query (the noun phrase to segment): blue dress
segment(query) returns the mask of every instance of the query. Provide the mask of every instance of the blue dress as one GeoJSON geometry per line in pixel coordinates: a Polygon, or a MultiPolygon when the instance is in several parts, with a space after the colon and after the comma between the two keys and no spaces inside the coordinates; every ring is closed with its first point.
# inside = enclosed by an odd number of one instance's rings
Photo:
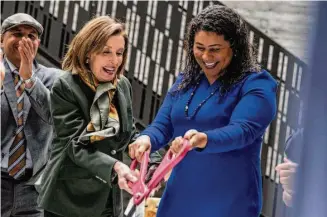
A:
{"type": "MultiPolygon", "coordinates": [[[[163,103],[154,121],[141,133],[151,137],[152,152],[168,144],[171,139],[184,135],[187,130],[194,129],[206,133],[208,138],[207,146],[202,150],[194,149],[175,167],[168,181],[157,212],[157,217],[254,217],[259,216],[262,205],[262,194],[260,160],[260,153],[263,136],[267,127],[274,118],[276,113],[276,95],[277,83],[268,72],[262,71],[248,74],[243,80],[234,85],[225,95],[217,92],[203,105],[193,119],[189,120],[185,114],[185,107],[190,97],[193,88],[178,94],[173,94],[172,90],[180,83],[183,75],[181,74],[167,94],[163,103]]],[[[193,114],[197,106],[214,90],[222,84],[218,80],[211,85],[203,74],[199,84],[189,105],[189,115],[193,114]]]]}

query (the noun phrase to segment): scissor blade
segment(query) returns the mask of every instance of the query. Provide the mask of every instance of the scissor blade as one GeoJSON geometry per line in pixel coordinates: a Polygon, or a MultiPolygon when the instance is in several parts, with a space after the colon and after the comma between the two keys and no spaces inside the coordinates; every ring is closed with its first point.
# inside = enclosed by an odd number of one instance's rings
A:
{"type": "Polygon", "coordinates": [[[144,217],[145,213],[145,200],[143,200],[140,204],[136,206],[134,203],[133,198],[129,200],[129,202],[124,213],[124,217],[144,217]]]}
{"type": "Polygon", "coordinates": [[[126,208],[124,213],[124,217],[134,217],[135,215],[134,216],[136,209],[136,205],[134,203],[133,198],[131,198],[126,208]]]}

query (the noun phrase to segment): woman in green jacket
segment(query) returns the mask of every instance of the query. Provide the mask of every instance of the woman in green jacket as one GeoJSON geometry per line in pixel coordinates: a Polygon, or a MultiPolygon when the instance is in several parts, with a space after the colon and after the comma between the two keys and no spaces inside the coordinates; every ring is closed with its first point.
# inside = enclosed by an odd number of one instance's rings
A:
{"type": "Polygon", "coordinates": [[[122,161],[123,152],[135,135],[135,128],[133,123],[132,104],[132,93],[131,86],[127,78],[122,75],[126,61],[128,40],[123,24],[119,23],[107,16],[102,16],[89,21],[72,40],[62,65],[65,71],[54,83],[51,94],[51,109],[56,135],[54,139],[50,158],[43,174],[40,189],[39,204],[45,211],[45,217],[53,216],[76,217],[123,216],[122,203],[122,195],[120,188],[131,192],[127,185],[127,181],[137,181],[137,176],[122,161]]]}

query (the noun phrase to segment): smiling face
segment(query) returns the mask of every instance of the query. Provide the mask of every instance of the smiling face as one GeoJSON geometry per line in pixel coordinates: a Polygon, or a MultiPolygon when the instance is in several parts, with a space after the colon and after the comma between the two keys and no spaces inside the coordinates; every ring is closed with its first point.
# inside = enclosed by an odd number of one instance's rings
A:
{"type": "Polygon", "coordinates": [[[123,56],[125,48],[125,41],[123,35],[114,35],[110,36],[106,44],[100,52],[91,54],[89,63],[91,71],[99,82],[106,82],[114,80],[117,74],[117,72],[123,61],[123,56]]]}
{"type": "Polygon", "coordinates": [[[200,31],[195,34],[194,41],[193,50],[194,56],[197,62],[205,74],[207,78],[211,84],[219,77],[222,70],[226,68],[230,63],[232,59],[233,53],[229,42],[225,40],[223,35],[219,35],[214,32],[200,31]]]}
{"type": "Polygon", "coordinates": [[[34,48],[35,54],[37,51],[39,43],[39,39],[37,31],[32,27],[27,25],[20,25],[18,26],[13,28],[4,33],[1,38],[1,49],[2,47],[4,53],[11,63],[12,63],[17,67],[19,67],[21,58],[20,55],[19,50],[18,52],[19,43],[22,39],[23,38],[28,38],[32,41],[35,46],[34,48]]]}

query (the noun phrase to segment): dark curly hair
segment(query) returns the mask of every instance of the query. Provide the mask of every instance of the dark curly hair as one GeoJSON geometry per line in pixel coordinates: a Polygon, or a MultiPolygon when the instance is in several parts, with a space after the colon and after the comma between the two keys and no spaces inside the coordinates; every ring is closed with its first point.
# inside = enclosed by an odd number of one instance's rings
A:
{"type": "Polygon", "coordinates": [[[219,35],[223,35],[225,40],[229,42],[233,52],[233,56],[231,62],[223,72],[221,76],[217,79],[221,80],[225,89],[243,78],[248,72],[257,72],[261,70],[261,66],[257,63],[254,49],[249,40],[249,33],[245,23],[239,15],[231,9],[227,7],[219,5],[213,5],[207,7],[192,19],[188,26],[188,28],[184,43],[184,48],[186,52],[187,56],[185,67],[183,71],[184,76],[182,81],[178,87],[177,91],[185,89],[191,85],[195,84],[200,75],[201,68],[196,61],[193,51],[194,39],[197,32],[202,31],[214,32],[219,35]]]}

